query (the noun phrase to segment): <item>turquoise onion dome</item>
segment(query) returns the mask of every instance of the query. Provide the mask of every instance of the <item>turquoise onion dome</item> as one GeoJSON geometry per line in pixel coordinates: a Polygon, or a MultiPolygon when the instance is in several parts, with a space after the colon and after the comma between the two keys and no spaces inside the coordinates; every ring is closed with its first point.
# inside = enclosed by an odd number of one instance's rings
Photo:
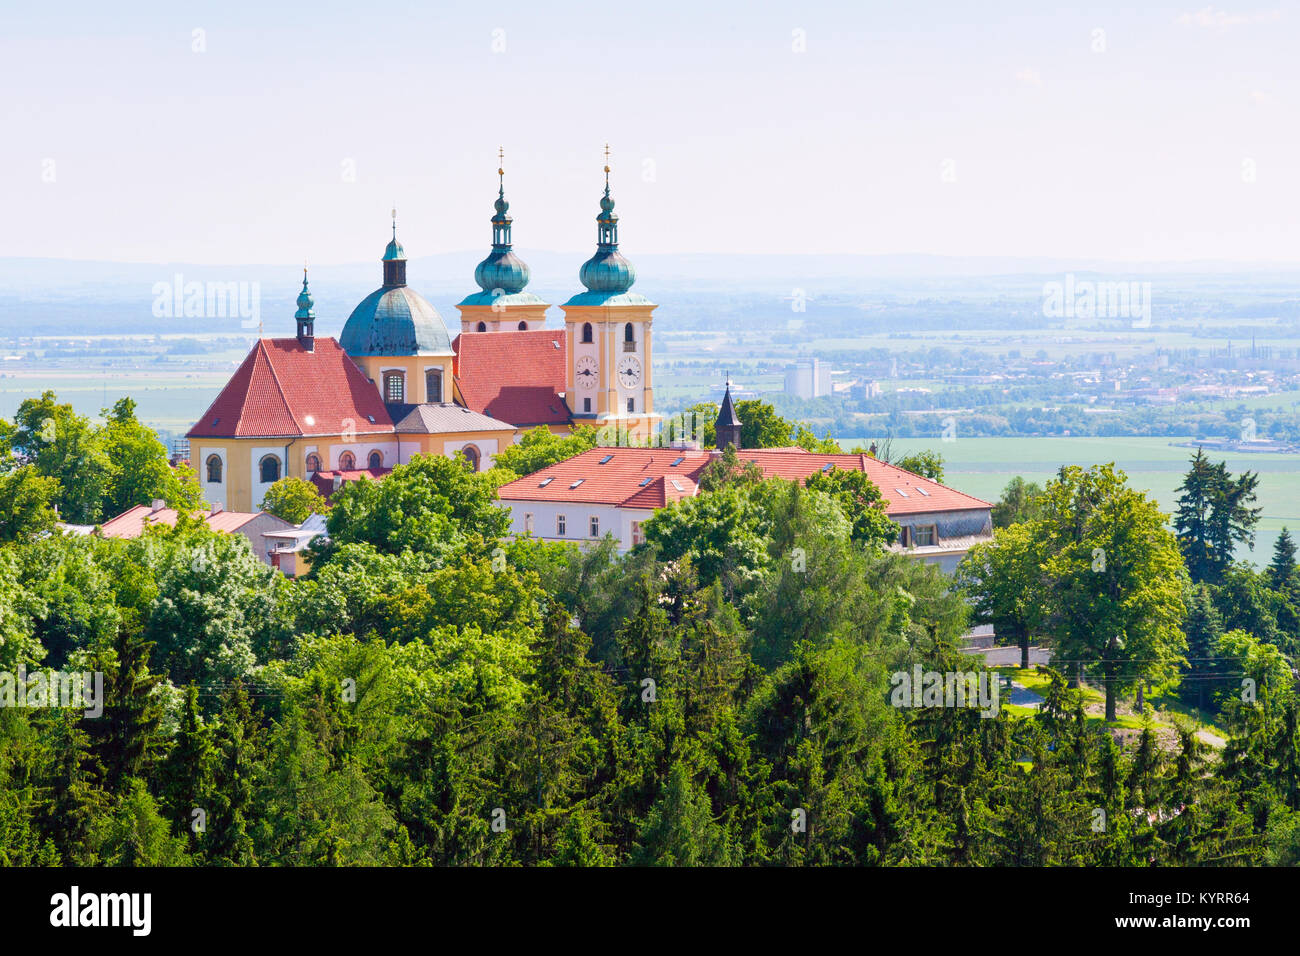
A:
{"type": "Polygon", "coordinates": [[[304,276],[302,289],[297,298],[297,310],[295,314],[295,319],[314,319],[314,301],[309,291],[306,268],[304,268],[304,276]]]}
{"type": "Polygon", "coordinates": [[[629,291],[636,280],[636,272],[631,262],[620,253],[618,247],[618,216],[614,213],[615,203],[610,194],[609,176],[610,168],[607,164],[604,169],[606,179],[604,193],[600,201],[600,212],[597,217],[598,231],[598,243],[596,253],[580,267],[579,279],[587,291],[575,295],[565,304],[577,306],[596,305],[651,305],[650,301],[643,296],[629,291]]]}
{"type": "Polygon", "coordinates": [[[489,255],[476,266],[474,278],[481,291],[465,298],[459,305],[492,305],[497,306],[546,304],[538,296],[524,291],[530,279],[529,266],[512,251],[512,217],[508,216],[509,203],[504,196],[504,170],[499,167],[498,174],[500,179],[498,196],[494,204],[495,214],[492,218],[493,241],[489,255]]]}

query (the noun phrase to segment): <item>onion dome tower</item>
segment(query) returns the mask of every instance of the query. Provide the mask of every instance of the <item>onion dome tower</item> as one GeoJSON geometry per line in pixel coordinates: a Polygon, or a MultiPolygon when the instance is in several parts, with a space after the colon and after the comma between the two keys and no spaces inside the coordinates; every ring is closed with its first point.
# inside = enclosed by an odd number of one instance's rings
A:
{"type": "Polygon", "coordinates": [[[597,219],[597,250],[581,267],[578,276],[585,289],[564,303],[569,363],[568,402],[576,420],[586,419],[616,427],[621,434],[607,436],[609,444],[649,436],[658,417],[653,412],[651,365],[652,313],[657,305],[638,293],[630,291],[637,277],[633,265],[619,250],[619,222],[610,185],[609,145],[605,146],[605,183],[597,219]]]}
{"type": "Polygon", "coordinates": [[[304,274],[302,290],[297,298],[297,310],[295,314],[297,329],[297,338],[307,352],[314,351],[314,301],[309,291],[306,266],[304,266],[304,274]]]}
{"type": "Polygon", "coordinates": [[[509,204],[504,195],[503,150],[499,150],[499,188],[492,219],[492,246],[488,257],[477,265],[474,278],[481,290],[470,295],[457,304],[461,317],[462,332],[526,330],[543,328],[548,304],[535,294],[525,291],[531,274],[528,266],[512,249],[512,217],[508,216],[509,204]]]}

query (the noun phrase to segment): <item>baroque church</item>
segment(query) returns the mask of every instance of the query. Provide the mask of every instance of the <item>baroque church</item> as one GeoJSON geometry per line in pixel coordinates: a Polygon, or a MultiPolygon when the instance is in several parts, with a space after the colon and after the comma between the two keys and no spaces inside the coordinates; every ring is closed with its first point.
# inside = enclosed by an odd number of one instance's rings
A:
{"type": "Polygon", "coordinates": [[[635,438],[650,436],[655,429],[651,368],[652,301],[631,290],[636,270],[620,252],[607,163],[597,223],[597,251],[579,269],[582,290],[563,303],[564,329],[545,328],[548,303],[526,289],[531,273],[512,248],[512,223],[501,168],[492,224],[492,251],[474,270],[478,290],[459,302],[461,330],[453,339],[438,311],[407,282],[407,257],[395,229],[382,257],[382,285],[356,305],[337,340],[314,335],[315,311],[306,273],[297,303],[295,337],[260,338],[213,403],[187,435],[205,500],[215,508],[245,512],[258,510],[270,485],[286,475],[310,480],[327,493],[346,481],[381,477],[418,454],[462,455],[475,471],[489,468],[496,453],[535,426],[566,434],[574,423],[590,424],[635,438]]]}

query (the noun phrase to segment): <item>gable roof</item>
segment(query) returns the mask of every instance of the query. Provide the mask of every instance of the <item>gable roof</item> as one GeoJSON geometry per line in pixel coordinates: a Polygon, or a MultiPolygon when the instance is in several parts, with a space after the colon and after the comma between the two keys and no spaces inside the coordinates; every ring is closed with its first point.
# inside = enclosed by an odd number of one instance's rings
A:
{"type": "Polygon", "coordinates": [[[389,405],[388,409],[396,423],[395,429],[398,433],[439,434],[465,432],[503,431],[512,433],[516,430],[515,426],[452,403],[413,405],[389,405]]]}
{"type": "Polygon", "coordinates": [[[216,399],[187,434],[189,438],[236,438],[251,437],[284,438],[320,435],[391,433],[394,427],[377,389],[333,338],[316,337],[313,351],[308,351],[297,338],[259,339],[216,399]]]}
{"type": "MultiPolygon", "coordinates": [[[[606,504],[629,508],[659,508],[668,502],[696,494],[700,475],[717,453],[710,451],[664,448],[597,447],[499,487],[500,499],[606,504]]],[[[739,458],[757,463],[765,476],[805,481],[808,477],[831,467],[866,473],[887,501],[886,513],[892,516],[991,508],[989,503],[864,454],[813,454],[800,449],[757,449],[739,451],[739,458]]]]}
{"type": "MultiPolygon", "coordinates": [[[[142,505],[134,507],[100,524],[100,536],[111,538],[138,538],[149,527],[160,525],[175,526],[178,513],[176,509],[167,508],[154,509],[150,506],[142,505]]],[[[265,523],[276,525],[283,529],[295,527],[289,522],[263,512],[253,513],[235,512],[222,510],[214,513],[198,514],[211,530],[232,533],[238,531],[251,521],[260,517],[267,519],[265,523]]]]}
{"type": "Polygon", "coordinates": [[[566,338],[563,330],[539,329],[462,333],[453,342],[457,383],[462,398],[470,409],[516,426],[555,425],[570,424],[570,411],[562,396],[567,386],[566,338]]]}

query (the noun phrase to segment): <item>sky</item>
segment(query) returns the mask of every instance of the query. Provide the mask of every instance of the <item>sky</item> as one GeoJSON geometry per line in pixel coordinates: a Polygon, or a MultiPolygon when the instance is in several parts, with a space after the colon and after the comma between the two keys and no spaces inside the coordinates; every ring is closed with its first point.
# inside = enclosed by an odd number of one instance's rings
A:
{"type": "Polygon", "coordinates": [[[625,253],[909,254],[1073,257],[1122,261],[1300,262],[1300,59],[1297,3],[1093,5],[1086,10],[1038,2],[730,2],[429,4],[224,2],[34,3],[0,2],[0,256],[207,264],[348,263],[376,259],[387,239],[392,206],[409,256],[487,248],[501,147],[517,247],[586,254],[593,248],[606,142],[625,253]]]}

